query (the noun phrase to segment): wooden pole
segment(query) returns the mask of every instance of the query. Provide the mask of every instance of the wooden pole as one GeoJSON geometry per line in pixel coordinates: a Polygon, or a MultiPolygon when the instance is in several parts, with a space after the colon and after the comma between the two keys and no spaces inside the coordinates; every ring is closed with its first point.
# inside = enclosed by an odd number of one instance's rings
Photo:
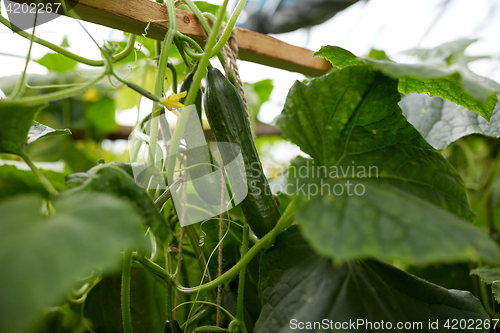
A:
{"type": "MultiPolygon", "coordinates": [[[[257,137],[270,136],[281,136],[281,131],[276,127],[268,124],[258,123],[255,128],[255,134],[257,137]]],[[[118,130],[114,132],[107,134],[106,138],[110,140],[127,140],[133,129],[133,126],[120,126],[118,130]]],[[[78,140],[84,138],[84,130],[72,130],[72,138],[78,140]]],[[[209,140],[216,139],[210,129],[204,129],[205,137],[209,140]]]]}
{"type": "MultiPolygon", "coordinates": [[[[166,6],[151,0],[81,0],[73,9],[83,20],[138,35],[144,34],[147,24],[151,21],[146,37],[162,40],[168,28],[167,11],[166,6]]],[[[313,57],[313,51],[286,43],[272,37],[244,29],[236,28],[236,36],[238,40],[239,51],[238,58],[243,60],[290,71],[302,73],[309,76],[321,76],[331,69],[330,63],[321,57],[313,57]]],[[[206,35],[193,13],[177,10],[177,23],[179,31],[198,40],[205,39],[206,35]]]]}

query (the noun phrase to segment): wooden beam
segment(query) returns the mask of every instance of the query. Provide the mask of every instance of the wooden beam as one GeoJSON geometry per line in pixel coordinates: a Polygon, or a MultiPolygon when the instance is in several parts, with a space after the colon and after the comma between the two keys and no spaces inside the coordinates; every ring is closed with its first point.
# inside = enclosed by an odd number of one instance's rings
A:
{"type": "MultiPolygon", "coordinates": [[[[159,40],[163,39],[168,28],[168,15],[166,6],[151,0],[80,0],[74,10],[83,20],[138,35],[144,34],[147,24],[151,21],[150,27],[147,31],[147,37],[159,40]]],[[[300,73],[310,76],[321,76],[331,69],[330,63],[321,57],[313,57],[313,51],[289,44],[269,36],[236,27],[236,36],[238,40],[239,52],[239,59],[273,67],[300,73]]],[[[206,35],[193,13],[177,10],[177,22],[179,31],[198,40],[206,39],[206,35]]]]}
{"type": "MultiPolygon", "coordinates": [[[[255,136],[259,137],[272,136],[281,136],[281,131],[277,127],[270,125],[262,123],[258,123],[255,128],[255,136]]],[[[118,130],[114,132],[107,134],[106,138],[110,140],[128,140],[129,136],[133,129],[133,126],[120,126],[118,130]]],[[[84,130],[72,130],[72,138],[77,140],[84,138],[84,130]]],[[[206,138],[210,140],[214,139],[214,136],[210,129],[204,129],[204,133],[206,138]]]]}

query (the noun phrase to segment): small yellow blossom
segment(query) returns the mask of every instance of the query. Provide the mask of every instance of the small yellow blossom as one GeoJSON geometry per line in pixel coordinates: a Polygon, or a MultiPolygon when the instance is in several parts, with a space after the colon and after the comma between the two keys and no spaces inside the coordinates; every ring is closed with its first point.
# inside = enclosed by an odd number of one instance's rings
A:
{"type": "Polygon", "coordinates": [[[84,95],[84,100],[90,102],[94,102],[100,99],[100,96],[98,92],[95,88],[90,88],[92,89],[87,90],[84,95]]]}
{"type": "Polygon", "coordinates": [[[183,104],[179,102],[179,100],[185,97],[186,97],[187,93],[186,91],[177,94],[173,93],[166,98],[162,99],[160,103],[165,106],[168,110],[173,111],[173,110],[183,108],[184,106],[183,104]]]}

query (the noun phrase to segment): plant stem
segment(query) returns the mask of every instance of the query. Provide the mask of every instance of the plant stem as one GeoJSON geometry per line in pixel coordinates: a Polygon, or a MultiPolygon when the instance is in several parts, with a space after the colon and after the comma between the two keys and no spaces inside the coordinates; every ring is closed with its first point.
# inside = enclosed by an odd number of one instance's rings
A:
{"type": "MultiPolygon", "coordinates": [[[[39,37],[33,36],[33,42],[46,47],[58,53],[76,61],[83,64],[94,67],[101,67],[105,65],[104,60],[94,60],[82,57],[63,48],[59,46],[49,42],[39,37]]],[[[115,62],[122,60],[128,56],[134,49],[136,37],[135,35],[130,35],[127,46],[119,53],[112,57],[114,63],[115,62]]],[[[31,39],[31,35],[25,32],[0,15],[0,22],[5,26],[13,31],[19,35],[27,39],[31,39]]]]}
{"type": "Polygon", "coordinates": [[[292,200],[275,227],[275,228],[258,241],[234,266],[219,277],[205,284],[190,288],[184,287],[176,283],[177,290],[184,293],[195,293],[215,288],[219,285],[229,280],[248,264],[253,257],[263,249],[267,248],[273,244],[278,235],[293,223],[293,215],[297,204],[295,200],[292,200]]]}
{"type": "MultiPolygon", "coordinates": [[[[205,32],[208,37],[211,33],[211,29],[205,18],[201,12],[195,4],[190,0],[183,0],[188,6],[189,8],[193,13],[201,25],[205,32]]],[[[222,54],[218,53],[217,56],[223,67],[225,67],[225,60],[222,54]]],[[[222,10],[222,14],[224,14],[225,10],[226,10],[227,4],[226,4],[222,10]]],[[[220,25],[219,25],[216,31],[220,31],[220,25]]],[[[223,6],[221,6],[219,10],[221,10],[223,6]]],[[[209,54],[211,55],[211,50],[209,54]]],[[[215,24],[214,27],[215,29],[215,24]]]]}
{"type": "MultiPolygon", "coordinates": [[[[221,210],[219,221],[219,237],[218,260],[218,271],[217,275],[219,278],[222,274],[223,247],[223,243],[224,237],[223,233],[224,219],[223,211],[224,207],[223,203],[224,195],[223,191],[221,191],[221,199],[220,212],[221,210]]],[[[221,304],[222,289],[222,285],[219,285],[217,289],[217,305],[220,306],[221,304]]],[[[220,326],[221,318],[221,312],[218,307],[216,315],[216,326],[220,326]]],[[[224,174],[222,171],[221,176],[221,189],[224,184],[224,174]]],[[[224,165],[222,162],[221,169],[224,170],[224,165]]],[[[230,226],[228,223],[228,232],[230,228],[230,226]]]]}
{"type": "Polygon", "coordinates": [[[482,302],[486,311],[492,318],[496,318],[496,315],[490,304],[488,294],[485,283],[483,281],[479,281],[480,289],[481,293],[481,297],[483,300],[483,302],[482,302]]]}
{"type": "MultiPolygon", "coordinates": [[[[146,82],[147,74],[149,67],[148,62],[145,62],[143,75],[142,76],[142,82],[141,86],[144,87],[146,82]]],[[[141,96],[143,95],[138,94],[136,102],[137,109],[137,113],[136,124],[138,124],[140,119],[139,117],[140,115],[140,106],[141,96]]],[[[142,122],[141,125],[139,128],[143,129],[142,128],[142,122]]]]}
{"type": "MultiPolygon", "coordinates": [[[[168,16],[169,28],[164,40],[161,45],[161,50],[155,80],[154,91],[154,95],[158,96],[161,100],[163,96],[164,90],[164,84],[170,48],[177,31],[177,27],[175,7],[173,1],[174,0],[167,0],[166,3],[168,11],[168,16]]],[[[158,137],[158,126],[159,118],[157,117],[161,114],[162,107],[160,107],[158,102],[153,102],[152,117],[150,123],[150,136],[151,140],[149,145],[150,149],[149,155],[151,156],[150,159],[154,167],[155,163],[156,146],[158,137]]]]}
{"type": "MultiPolygon", "coordinates": [[[[208,63],[209,65],[210,54],[215,44],[225,11],[227,6],[228,0],[224,0],[224,1],[220,8],[218,13],[217,20],[214,25],[213,29],[208,38],[205,48],[203,56],[201,59],[197,69],[195,73],[191,87],[185,101],[185,105],[190,105],[194,103],[197,94],[201,84],[201,80],[206,76],[207,68],[208,63]]],[[[189,5],[190,0],[186,0],[186,3],[189,5]]],[[[204,19],[201,20],[208,26],[208,25],[204,19]]]]}
{"type": "MultiPolygon", "coordinates": [[[[205,53],[200,62],[194,76],[192,84],[184,104],[188,106],[193,104],[197,94],[203,77],[205,77],[207,69],[206,68],[209,63],[209,55],[213,46],[214,46],[217,35],[216,33],[220,27],[225,9],[229,0],[225,0],[220,10],[217,21],[214,27],[214,33],[210,34],[205,49],[205,53]]],[[[173,173],[176,159],[175,157],[178,153],[180,141],[191,112],[193,112],[193,108],[185,108],[184,110],[178,119],[171,141],[166,171],[167,176],[167,180],[173,180],[173,173]]],[[[174,280],[175,286],[180,285],[181,284],[174,280]]],[[[173,31],[169,26],[169,33],[173,31]]],[[[170,0],[167,4],[173,5],[170,0]]],[[[153,134],[153,126],[151,131],[153,134]]],[[[152,133],[151,137],[154,139],[152,133]]]]}
{"type": "Polygon", "coordinates": [[[177,94],[178,93],[177,86],[178,85],[177,78],[177,72],[175,68],[175,66],[170,63],[167,63],[167,66],[171,72],[172,76],[172,91],[177,94]]]}
{"type": "Polygon", "coordinates": [[[131,82],[129,82],[119,77],[116,73],[112,72],[112,74],[117,80],[131,89],[135,91],[144,97],[149,99],[153,101],[154,102],[160,102],[160,99],[155,95],[148,91],[144,88],[143,87],[131,82]]]}
{"type": "Polygon", "coordinates": [[[132,33],[129,37],[126,47],[120,52],[112,57],[112,62],[117,62],[124,59],[133,52],[135,48],[135,44],[137,36],[133,34],[132,33]]]}
{"type": "MultiPolygon", "coordinates": [[[[195,293],[207,290],[208,291],[229,280],[248,264],[254,256],[260,252],[260,250],[270,247],[274,242],[277,236],[286,229],[293,223],[293,216],[297,205],[295,200],[292,200],[273,230],[260,239],[245,255],[241,257],[238,263],[219,277],[205,284],[190,288],[184,287],[174,281],[176,289],[187,294],[195,293]]],[[[156,275],[169,283],[175,278],[166,270],[157,265],[146,258],[142,258],[136,257],[136,260],[156,275]]]]}
{"type": "Polygon", "coordinates": [[[166,280],[167,284],[167,296],[166,313],[168,321],[173,319],[173,286],[173,282],[176,281],[174,275],[173,277],[172,268],[172,256],[169,250],[169,249],[168,245],[164,250],[166,259],[166,269],[167,275],[170,277],[166,280]]]}
{"type": "Polygon", "coordinates": [[[187,57],[185,52],[183,48],[183,45],[180,39],[179,40],[179,35],[178,33],[176,37],[174,37],[174,43],[178,50],[184,63],[188,69],[190,71],[191,71],[192,65],[188,58],[187,57]]]}
{"type": "Polygon", "coordinates": [[[173,185],[165,190],[154,202],[157,208],[159,209],[172,197],[171,193],[173,188],[175,192],[176,187],[175,184],[173,184],[173,185]]]}
{"type": "Polygon", "coordinates": [[[202,13],[196,5],[190,0],[183,0],[183,1],[189,8],[193,13],[197,19],[207,35],[207,37],[210,33],[211,29],[209,25],[204,18],[202,13]]]}
{"type": "MultiPolygon", "coordinates": [[[[206,276],[207,281],[212,281],[212,279],[206,258],[202,248],[200,247],[199,242],[199,236],[195,229],[193,225],[188,225],[184,227],[192,248],[195,256],[198,262],[198,264],[202,273],[203,278],[201,282],[202,284],[206,276]]],[[[216,296],[213,290],[208,290],[207,293],[208,298],[211,302],[216,300],[216,296]]]]}
{"type": "Polygon", "coordinates": [[[152,273],[166,281],[167,280],[173,278],[169,276],[168,275],[165,269],[164,269],[160,266],[146,257],[142,257],[138,255],[134,255],[134,260],[135,260],[152,273]]]}
{"type": "Polygon", "coordinates": [[[224,308],[219,305],[212,302],[203,301],[199,301],[197,300],[195,301],[188,301],[178,305],[177,308],[184,305],[194,303],[199,303],[213,306],[218,308],[224,312],[232,319],[235,319],[233,315],[228,311],[224,308]]]}
{"type": "Polygon", "coordinates": [[[185,321],[181,327],[185,326],[187,328],[192,325],[196,323],[201,320],[209,314],[211,310],[209,307],[203,306],[202,305],[201,310],[198,311],[192,316],[185,321]]]}
{"type": "Polygon", "coordinates": [[[268,233],[256,244],[250,249],[246,256],[241,258],[239,262],[219,277],[205,284],[191,288],[187,288],[177,284],[176,285],[177,290],[184,293],[195,293],[215,288],[219,285],[224,283],[234,277],[242,268],[246,266],[255,255],[263,248],[272,242],[272,234],[268,233]]]}
{"type": "MultiPolygon", "coordinates": [[[[237,308],[236,319],[237,319],[242,333],[247,333],[246,327],[244,321],[244,298],[245,284],[246,268],[246,264],[241,270],[239,274],[238,288],[237,303],[237,308]]],[[[245,256],[248,250],[249,238],[249,228],[248,223],[244,220],[243,232],[241,253],[241,257],[245,256]]]]}
{"type": "MultiPolygon", "coordinates": [[[[494,213],[492,215],[493,207],[491,207],[492,201],[492,194],[494,182],[499,168],[500,168],[500,155],[496,156],[490,167],[490,170],[486,178],[485,184],[483,187],[483,198],[481,201],[481,207],[479,213],[485,213],[485,218],[487,226],[490,236],[498,234],[494,222],[494,213]]],[[[478,214],[473,224],[477,222],[480,216],[479,214],[478,214]]]]}
{"type": "Polygon", "coordinates": [[[222,49],[226,42],[230,36],[230,35],[243,8],[247,0],[240,0],[234,10],[219,40],[213,49],[211,53],[211,57],[212,57],[218,54],[222,49]]]}
{"type": "Polygon", "coordinates": [[[198,262],[203,275],[205,275],[205,271],[206,273],[208,281],[212,281],[210,272],[207,268],[207,262],[204,253],[199,244],[199,237],[196,231],[193,226],[194,225],[188,225],[185,227],[185,231],[190,241],[191,246],[198,262]]]}
{"type": "MultiPolygon", "coordinates": [[[[199,51],[199,57],[201,58],[203,54],[203,50],[199,44],[193,39],[190,37],[179,32],[178,35],[178,37],[180,41],[184,41],[191,45],[194,49],[195,48],[198,53],[199,51]]],[[[186,49],[185,51],[187,51],[186,49]]]]}
{"type": "Polygon", "coordinates": [[[184,109],[177,121],[175,129],[171,139],[170,149],[168,154],[166,172],[168,182],[172,182],[174,178],[174,170],[176,159],[177,153],[178,155],[180,141],[191,112],[193,111],[193,108],[184,108],[184,109]]]}
{"type": "Polygon", "coordinates": [[[19,154],[20,158],[21,156],[27,165],[28,163],[28,165],[35,175],[46,189],[49,193],[52,196],[56,195],[58,192],[42,173],[40,171],[31,160],[27,154],[23,151],[19,154]]]}
{"type": "MultiPolygon", "coordinates": [[[[180,231],[179,239],[177,247],[178,249],[178,259],[177,266],[176,275],[175,279],[180,282],[180,280],[182,273],[182,267],[186,267],[183,264],[183,256],[182,249],[183,251],[184,231],[184,227],[181,226],[180,231]]],[[[175,292],[174,305],[174,309],[173,318],[177,320],[177,307],[179,299],[179,294],[177,290],[175,292]]]]}
{"type": "MultiPolygon", "coordinates": [[[[194,75],[192,84],[188,93],[184,104],[188,106],[193,104],[201,84],[201,80],[206,76],[207,68],[209,64],[210,53],[217,39],[217,31],[219,30],[225,10],[227,6],[228,0],[224,0],[223,4],[219,9],[217,20],[215,23],[213,32],[209,36],[206,45],[204,54],[198,65],[197,69],[194,75]]],[[[189,117],[189,113],[193,110],[189,108],[185,108],[182,114],[178,119],[174,133],[171,141],[168,161],[167,162],[167,179],[173,179],[173,174],[175,163],[175,158],[173,158],[178,152],[179,144],[186,124],[189,117]]],[[[153,133],[154,127],[151,130],[151,137],[154,141],[153,133]]],[[[169,34],[172,30],[169,26],[169,34]]]]}
{"type": "Polygon", "coordinates": [[[26,86],[26,80],[27,68],[30,61],[31,53],[35,35],[35,31],[38,14],[38,10],[37,8],[35,15],[33,28],[30,40],[30,44],[28,52],[26,59],[25,66],[20,79],[18,83],[10,95],[9,98],[15,99],[17,98],[24,93],[26,86]]]}
{"type": "Polygon", "coordinates": [[[228,333],[229,331],[230,330],[226,329],[216,326],[202,326],[195,328],[193,331],[193,333],[228,333]]]}
{"type": "Polygon", "coordinates": [[[125,252],[123,260],[122,270],[121,293],[121,307],[124,333],[133,333],[132,324],[131,314],[130,309],[130,289],[131,279],[132,257],[132,251],[130,250],[125,252]]]}
{"type": "Polygon", "coordinates": [[[93,86],[104,77],[107,73],[107,71],[102,73],[99,77],[80,86],[58,91],[51,93],[40,95],[19,98],[14,100],[10,99],[0,99],[0,106],[27,106],[43,104],[48,102],[65,98],[69,97],[85,92],[93,86]]]}

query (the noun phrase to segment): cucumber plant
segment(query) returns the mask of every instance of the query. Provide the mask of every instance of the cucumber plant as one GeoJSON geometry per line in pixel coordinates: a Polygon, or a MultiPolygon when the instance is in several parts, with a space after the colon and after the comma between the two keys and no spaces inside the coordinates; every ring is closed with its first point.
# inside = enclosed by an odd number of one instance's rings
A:
{"type": "Polygon", "coordinates": [[[228,0],[216,11],[205,3],[164,1],[171,24],[163,42],[131,35],[128,42],[99,45],[102,60],[86,59],[65,49],[16,28],[1,15],[0,22],[23,37],[54,51],[38,61],[50,67],[65,58],[63,73],[46,78],[29,77],[25,72],[14,82],[7,81],[0,86],[8,97],[0,99],[0,266],[0,332],[259,332],[379,330],[466,331],[493,332],[498,325],[500,259],[496,191],[500,129],[497,123],[499,84],[473,74],[467,69],[463,50],[474,41],[460,40],[432,50],[413,50],[422,62],[410,65],[393,62],[386,57],[362,58],[336,46],[325,46],[315,54],[329,60],[335,68],[324,76],[294,83],[276,123],[285,138],[300,147],[307,157],[299,156],[289,163],[279,206],[261,166],[246,109],[230,71],[227,78],[209,62],[216,56],[224,66],[225,57],[220,54],[246,1],[240,0],[220,36],[228,0]],[[148,148],[148,157],[158,168],[145,171],[147,188],[139,187],[133,164],[110,160],[94,142],[115,129],[114,110],[121,105],[134,106],[142,96],[154,104],[148,117],[138,121],[135,134],[148,148]],[[245,170],[238,175],[228,173],[222,181],[210,179],[211,196],[195,187],[202,200],[213,205],[223,205],[218,193],[246,178],[248,194],[239,205],[201,223],[185,225],[184,207],[177,207],[173,198],[183,187],[183,171],[191,169],[193,179],[221,169],[241,153],[245,170]],[[196,105],[198,113],[195,118],[202,123],[202,99],[204,111],[216,140],[237,147],[217,163],[214,151],[204,150],[198,155],[185,154],[195,137],[183,137],[190,111],[182,106],[196,105]],[[175,5],[194,12],[209,37],[202,45],[176,30],[175,5]],[[101,68],[100,73],[85,83],[70,70],[78,63],[101,68]],[[57,130],[42,124],[46,121],[76,131],[85,123],[83,145],[68,139],[69,129],[57,130]],[[51,170],[33,161],[52,161],[64,158],[68,165],[51,170]],[[173,134],[162,115],[172,111],[178,118],[173,134]],[[122,65],[134,62],[140,75],[125,75],[122,65]],[[153,177],[168,181],[165,188],[150,185],[153,177]]]}

